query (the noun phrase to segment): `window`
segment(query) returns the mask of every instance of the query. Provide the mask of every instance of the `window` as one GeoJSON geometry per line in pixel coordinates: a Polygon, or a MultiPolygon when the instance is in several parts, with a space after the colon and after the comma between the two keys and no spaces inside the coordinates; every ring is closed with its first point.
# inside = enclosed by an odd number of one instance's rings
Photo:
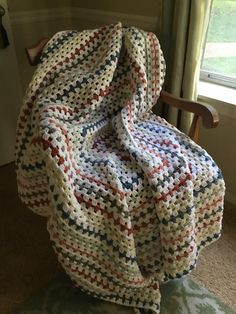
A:
{"type": "Polygon", "coordinates": [[[201,70],[201,80],[219,84],[231,87],[236,87],[236,0],[213,0],[213,2],[210,20],[202,63],[201,70]]]}

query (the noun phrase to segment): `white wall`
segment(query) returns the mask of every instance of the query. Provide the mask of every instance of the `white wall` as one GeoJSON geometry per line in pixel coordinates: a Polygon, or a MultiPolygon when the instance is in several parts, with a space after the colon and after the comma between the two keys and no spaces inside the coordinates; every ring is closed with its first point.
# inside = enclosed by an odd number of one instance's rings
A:
{"type": "Polygon", "coordinates": [[[0,166],[13,161],[14,159],[15,136],[17,119],[19,112],[22,96],[22,89],[20,80],[19,75],[17,59],[14,44],[12,32],[10,25],[9,16],[7,8],[7,4],[6,0],[0,0],[0,5],[4,7],[5,11],[6,11],[2,21],[7,33],[10,45],[9,45],[3,49],[0,49],[0,166]]]}
{"type": "MultiPolygon", "coordinates": [[[[201,128],[199,144],[209,152],[222,170],[223,174],[226,184],[226,200],[230,202],[236,206],[236,106],[231,105],[213,100],[208,99],[207,102],[211,103],[218,110],[220,118],[220,122],[218,126],[214,129],[207,129],[201,128]]],[[[206,102],[206,98],[202,100],[206,102]]]]}
{"type": "Polygon", "coordinates": [[[81,30],[87,28],[94,28],[102,25],[120,21],[126,25],[131,24],[148,30],[155,31],[160,30],[161,20],[161,4],[162,0],[148,0],[145,2],[129,1],[123,0],[119,1],[103,0],[99,1],[83,0],[79,1],[73,0],[45,0],[41,1],[23,0],[8,0],[11,21],[19,66],[20,75],[24,92],[33,74],[34,68],[28,64],[24,48],[33,46],[41,37],[50,37],[57,32],[61,30],[72,29],[76,29],[81,30]]]}
{"type": "Polygon", "coordinates": [[[160,16],[161,9],[162,5],[162,0],[147,0],[143,1],[131,0],[121,0],[117,1],[111,0],[101,0],[97,1],[91,0],[72,0],[72,7],[78,7],[82,8],[99,10],[111,12],[117,12],[142,16],[160,16]]]}
{"type": "Polygon", "coordinates": [[[70,15],[70,8],[60,8],[52,9],[48,8],[48,9],[25,11],[10,12],[10,17],[15,45],[19,68],[20,75],[23,89],[23,93],[29,83],[35,68],[29,65],[26,55],[25,50],[26,47],[31,47],[35,45],[40,38],[45,37],[50,37],[58,31],[72,28],[72,23],[70,15]]]}
{"type": "Polygon", "coordinates": [[[50,8],[61,8],[69,6],[71,6],[71,0],[42,0],[38,1],[28,0],[8,0],[8,5],[11,12],[19,12],[33,10],[40,10],[50,8]]]}

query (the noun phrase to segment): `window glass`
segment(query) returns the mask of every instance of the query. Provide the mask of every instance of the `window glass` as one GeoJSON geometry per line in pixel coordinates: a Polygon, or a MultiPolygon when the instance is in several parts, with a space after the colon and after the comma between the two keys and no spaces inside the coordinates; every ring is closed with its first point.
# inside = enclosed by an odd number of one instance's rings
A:
{"type": "Polygon", "coordinates": [[[236,0],[213,0],[213,4],[206,42],[204,55],[202,63],[202,74],[205,78],[220,79],[227,82],[236,83],[236,0]]]}

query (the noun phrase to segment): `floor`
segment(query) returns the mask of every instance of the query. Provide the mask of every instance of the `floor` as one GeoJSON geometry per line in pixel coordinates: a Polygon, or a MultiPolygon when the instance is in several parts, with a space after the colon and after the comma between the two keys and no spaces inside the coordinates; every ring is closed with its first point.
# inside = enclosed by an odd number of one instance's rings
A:
{"type": "Polygon", "coordinates": [[[222,235],[220,239],[202,251],[200,255],[196,269],[192,273],[193,278],[215,294],[219,296],[225,303],[236,309],[236,208],[230,204],[226,204],[224,214],[222,235]]]}
{"type": "MultiPolygon", "coordinates": [[[[17,196],[17,191],[15,179],[14,166],[11,164],[0,168],[0,209],[1,213],[0,224],[0,294],[1,297],[0,308],[0,314],[10,314],[15,307],[29,297],[30,294],[38,290],[48,283],[61,270],[54,255],[45,226],[45,219],[36,215],[22,205],[17,196]]],[[[228,204],[226,206],[223,226],[223,233],[221,239],[204,250],[201,254],[196,270],[192,273],[192,277],[217,295],[224,301],[236,309],[236,227],[236,209],[228,204]]]]}
{"type": "Polygon", "coordinates": [[[0,168],[0,210],[1,214],[0,223],[0,297],[0,314],[10,314],[13,308],[24,301],[31,293],[42,287],[52,279],[59,272],[59,267],[50,244],[49,238],[45,226],[46,219],[36,215],[25,207],[18,198],[16,186],[14,168],[12,164],[4,167],[0,168]]]}

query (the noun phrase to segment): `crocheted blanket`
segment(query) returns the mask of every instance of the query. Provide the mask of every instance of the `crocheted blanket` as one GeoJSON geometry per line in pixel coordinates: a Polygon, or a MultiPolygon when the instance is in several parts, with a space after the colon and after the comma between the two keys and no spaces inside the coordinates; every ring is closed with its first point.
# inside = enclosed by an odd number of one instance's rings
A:
{"type": "Polygon", "coordinates": [[[136,313],[160,313],[160,295],[159,284],[164,281],[180,277],[188,273],[194,268],[200,250],[219,237],[221,228],[224,188],[224,183],[220,170],[207,152],[178,130],[163,119],[153,114],[151,109],[159,97],[164,77],[165,64],[158,40],[154,34],[131,27],[124,28],[119,23],[94,30],[58,32],[45,46],[41,59],[26,93],[17,128],[16,159],[18,191],[23,202],[36,213],[47,217],[47,226],[54,249],[62,266],[78,287],[96,297],[135,308],[136,313]]]}

